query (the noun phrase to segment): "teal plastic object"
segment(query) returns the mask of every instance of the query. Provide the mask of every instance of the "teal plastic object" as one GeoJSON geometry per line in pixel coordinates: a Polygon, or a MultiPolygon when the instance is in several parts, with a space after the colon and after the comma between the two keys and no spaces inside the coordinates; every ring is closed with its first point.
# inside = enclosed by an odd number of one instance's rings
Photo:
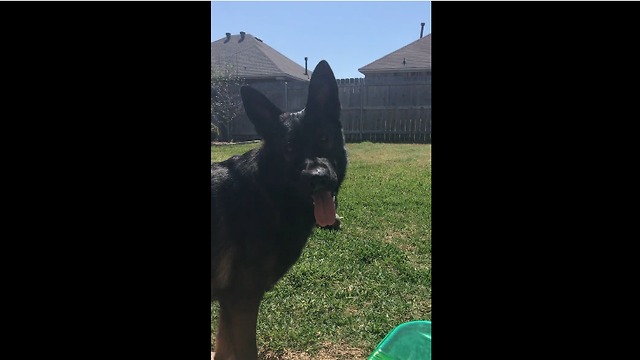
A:
{"type": "Polygon", "coordinates": [[[399,325],[390,332],[377,346],[373,352],[366,360],[431,360],[431,321],[411,321],[399,325]]]}

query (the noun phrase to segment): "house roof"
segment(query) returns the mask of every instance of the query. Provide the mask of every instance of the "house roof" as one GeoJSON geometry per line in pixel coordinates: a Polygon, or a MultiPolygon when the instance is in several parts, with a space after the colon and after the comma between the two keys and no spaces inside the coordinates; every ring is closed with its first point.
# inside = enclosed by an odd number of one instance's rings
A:
{"type": "Polygon", "coordinates": [[[381,72],[391,72],[420,71],[431,70],[431,33],[391,53],[386,55],[379,59],[365,66],[358,69],[361,73],[365,74],[381,72]]]}
{"type": "Polygon", "coordinates": [[[237,74],[241,77],[249,79],[260,79],[282,77],[280,78],[308,81],[312,73],[309,69],[308,75],[304,75],[304,68],[280,53],[266,44],[261,40],[250,34],[246,33],[243,40],[242,35],[231,35],[229,38],[225,37],[211,43],[211,62],[212,66],[221,66],[229,64],[235,67],[237,74]]]}

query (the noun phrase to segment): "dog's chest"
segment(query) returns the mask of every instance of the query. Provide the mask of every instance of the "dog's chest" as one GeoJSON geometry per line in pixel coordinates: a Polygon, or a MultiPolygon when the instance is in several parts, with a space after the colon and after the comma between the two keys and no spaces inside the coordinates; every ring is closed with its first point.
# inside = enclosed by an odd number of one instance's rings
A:
{"type": "Polygon", "coordinates": [[[267,289],[270,289],[279,279],[283,277],[286,273],[298,260],[308,240],[308,236],[293,236],[289,237],[285,236],[276,246],[272,254],[266,258],[267,260],[265,264],[264,271],[269,277],[267,289]]]}

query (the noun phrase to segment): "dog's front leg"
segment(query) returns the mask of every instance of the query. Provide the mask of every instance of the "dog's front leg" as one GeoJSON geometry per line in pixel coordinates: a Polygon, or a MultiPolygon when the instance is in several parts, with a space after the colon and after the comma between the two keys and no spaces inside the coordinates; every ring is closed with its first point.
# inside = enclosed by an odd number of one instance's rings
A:
{"type": "Polygon", "coordinates": [[[262,293],[260,296],[250,297],[232,296],[221,298],[219,302],[220,307],[216,339],[215,360],[257,360],[256,330],[259,307],[262,297],[262,293]]]}

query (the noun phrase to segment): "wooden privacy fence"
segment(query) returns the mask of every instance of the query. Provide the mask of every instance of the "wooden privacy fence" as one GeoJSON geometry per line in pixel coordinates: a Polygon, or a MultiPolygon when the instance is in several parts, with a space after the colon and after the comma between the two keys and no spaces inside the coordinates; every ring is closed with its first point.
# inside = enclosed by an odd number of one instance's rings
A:
{"type": "Polygon", "coordinates": [[[401,80],[392,77],[376,79],[338,79],[338,84],[342,108],[341,119],[346,141],[365,141],[431,143],[431,85],[430,78],[412,79],[405,78],[401,80]]]}
{"type": "MultiPolygon", "coordinates": [[[[338,79],[339,96],[342,107],[341,120],[346,141],[351,142],[365,141],[382,142],[431,143],[431,77],[398,77],[342,79],[338,79]]],[[[281,82],[250,84],[261,91],[283,111],[297,111],[304,107],[308,92],[308,82],[287,83],[281,82]]],[[[247,117],[243,113],[232,122],[231,131],[233,139],[237,141],[250,140],[259,138],[247,117]]]]}

